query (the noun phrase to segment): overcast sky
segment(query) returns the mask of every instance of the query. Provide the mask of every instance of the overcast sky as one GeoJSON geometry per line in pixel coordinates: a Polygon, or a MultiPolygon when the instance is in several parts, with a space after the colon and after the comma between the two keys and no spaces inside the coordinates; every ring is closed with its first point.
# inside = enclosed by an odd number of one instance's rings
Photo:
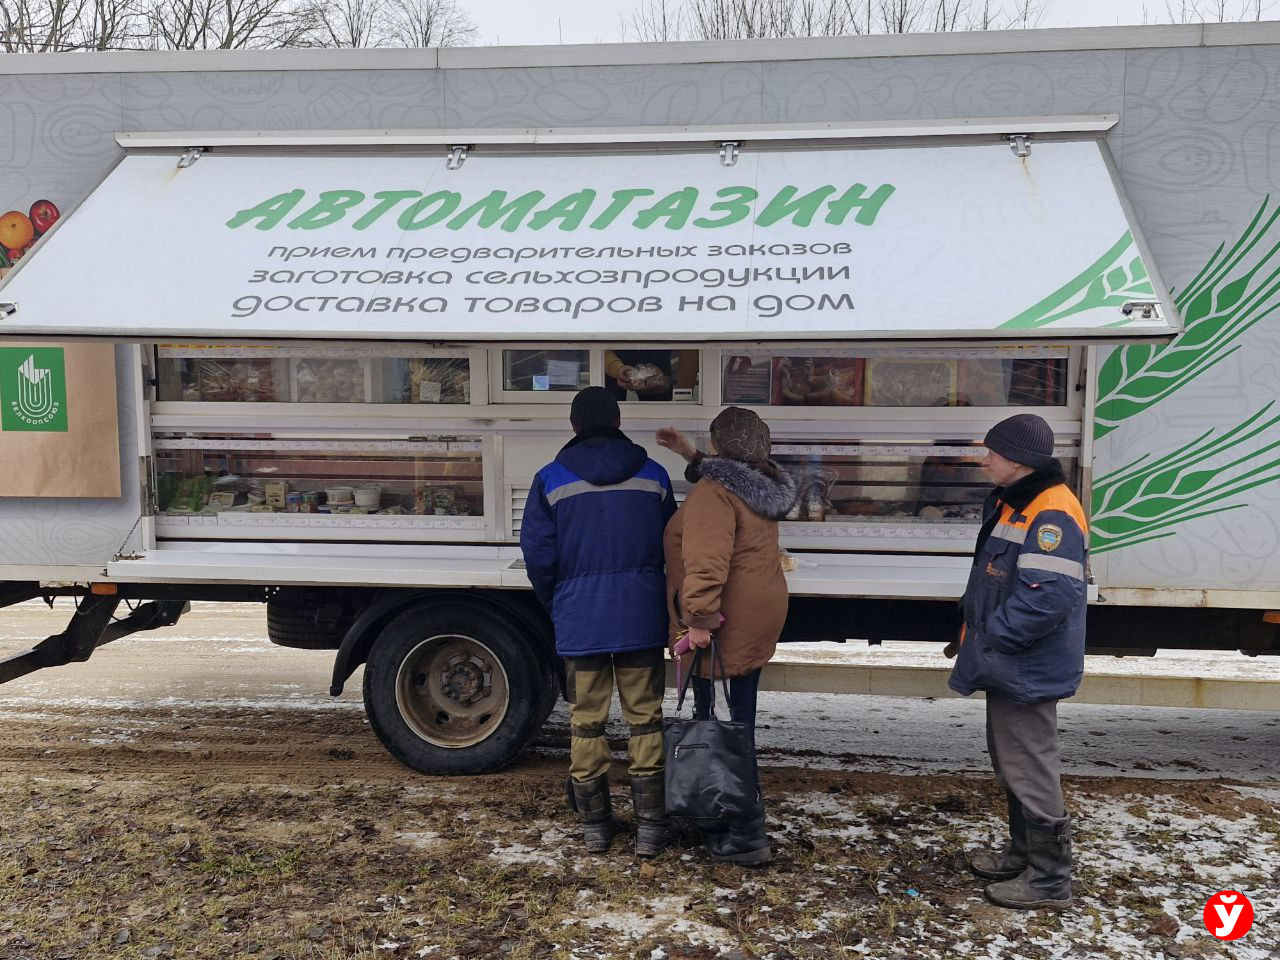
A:
{"type": "MultiPolygon", "coordinates": [[[[504,45],[609,42],[622,40],[620,22],[636,8],[639,0],[460,0],[460,5],[468,11],[480,30],[479,43],[504,45]]],[[[1138,24],[1143,23],[1144,9],[1150,11],[1150,21],[1157,22],[1164,18],[1165,0],[1047,0],[1045,15],[1039,26],[1050,27],[1138,24]]],[[[1268,13],[1274,16],[1276,3],[1268,13]]]]}

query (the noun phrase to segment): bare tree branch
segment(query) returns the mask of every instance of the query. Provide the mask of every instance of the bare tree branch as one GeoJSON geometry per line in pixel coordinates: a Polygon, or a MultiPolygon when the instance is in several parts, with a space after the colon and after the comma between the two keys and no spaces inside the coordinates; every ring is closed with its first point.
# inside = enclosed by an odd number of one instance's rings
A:
{"type": "Polygon", "coordinates": [[[988,30],[1035,27],[1042,19],[1047,0],[644,0],[623,23],[624,39],[653,40],[826,36],[881,33],[946,32],[960,30],[988,30]]]}
{"type": "Polygon", "coordinates": [[[456,0],[0,0],[0,52],[64,52],[86,50],[145,49],[201,50],[206,49],[260,49],[305,46],[346,47],[402,46],[448,46],[469,43],[475,38],[476,29],[456,0]]]}
{"type": "Polygon", "coordinates": [[[477,32],[475,25],[455,0],[388,0],[384,11],[387,45],[402,47],[442,47],[463,46],[473,42],[477,32]]]}

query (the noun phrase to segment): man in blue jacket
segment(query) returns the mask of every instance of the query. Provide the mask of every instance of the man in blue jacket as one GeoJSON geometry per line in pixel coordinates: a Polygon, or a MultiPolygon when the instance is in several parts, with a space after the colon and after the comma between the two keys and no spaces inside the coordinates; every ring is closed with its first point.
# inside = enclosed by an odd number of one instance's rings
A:
{"type": "Polygon", "coordinates": [[[619,826],[612,816],[608,779],[610,756],[605,729],[615,682],[629,731],[630,783],[637,822],[636,853],[656,857],[669,842],[669,823],[665,810],[661,705],[665,681],[664,653],[667,636],[663,533],[677,506],[667,472],[621,432],[619,404],[604,387],[593,386],[581,390],[573,400],[570,417],[575,436],[535,477],[521,523],[521,545],[529,580],[554,622],[557,651],[566,661],[566,693],[571,705],[571,761],[568,795],[582,822],[588,851],[606,852],[619,826]]]}
{"type": "Polygon", "coordinates": [[[1024,414],[1006,419],[988,431],[982,469],[997,486],[987,501],[972,568],[962,603],[964,620],[957,660],[948,685],[963,695],[986,690],[987,747],[998,779],[1006,792],[1010,841],[1003,849],[971,851],[968,858],[972,872],[993,882],[985,888],[986,897],[1000,906],[1025,909],[1061,907],[1071,902],[1071,825],[1061,790],[1057,730],[1057,701],[1075,695],[1083,674],[1087,593],[1087,520],[1054,455],[1054,436],[1048,424],[1039,416],[1024,414]]]}

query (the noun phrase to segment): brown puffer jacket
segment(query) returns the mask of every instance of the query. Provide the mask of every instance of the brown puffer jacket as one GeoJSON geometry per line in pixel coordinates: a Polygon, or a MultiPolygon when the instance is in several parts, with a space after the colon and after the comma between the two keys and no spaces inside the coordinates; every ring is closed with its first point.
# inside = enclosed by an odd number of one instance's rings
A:
{"type": "Polygon", "coordinates": [[[724,616],[717,638],[727,677],[743,676],[764,665],[773,655],[787,613],[788,591],[779,556],[778,521],[791,509],[796,497],[795,481],[770,463],[764,472],[740,462],[714,456],[701,459],[699,480],[665,530],[668,601],[672,642],[683,625],[714,630],[724,616]]]}

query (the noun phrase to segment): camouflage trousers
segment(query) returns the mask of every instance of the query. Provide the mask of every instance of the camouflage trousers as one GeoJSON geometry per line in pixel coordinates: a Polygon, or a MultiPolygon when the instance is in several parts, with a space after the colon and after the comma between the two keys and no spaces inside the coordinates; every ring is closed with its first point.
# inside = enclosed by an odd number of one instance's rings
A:
{"type": "Polygon", "coordinates": [[[592,780],[608,772],[611,760],[605,731],[615,685],[618,692],[623,715],[629,727],[629,775],[642,778],[663,771],[662,701],[665,684],[664,649],[658,647],[649,650],[566,658],[566,692],[571,708],[571,777],[580,782],[592,780]]]}

